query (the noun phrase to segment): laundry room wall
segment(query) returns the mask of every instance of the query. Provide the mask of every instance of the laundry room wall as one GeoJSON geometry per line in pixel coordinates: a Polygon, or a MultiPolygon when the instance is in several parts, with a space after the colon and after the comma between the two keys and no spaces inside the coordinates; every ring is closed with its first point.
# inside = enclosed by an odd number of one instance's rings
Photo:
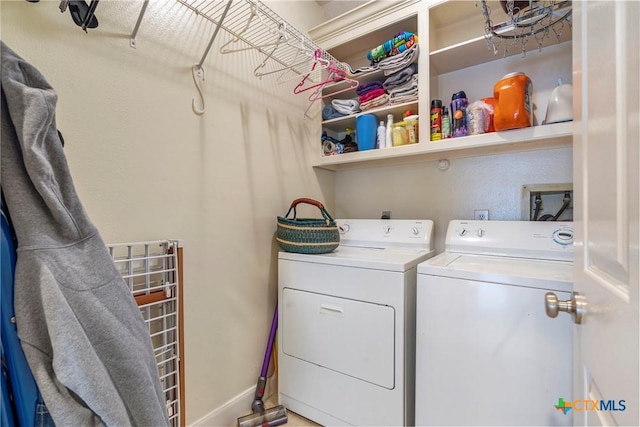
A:
{"type": "Polygon", "coordinates": [[[438,252],[443,251],[447,225],[453,219],[473,219],[475,209],[489,209],[489,220],[521,220],[522,186],[526,184],[572,183],[572,149],[568,147],[544,150],[451,159],[449,169],[444,171],[439,170],[437,161],[425,162],[405,165],[337,171],[335,179],[336,216],[342,218],[380,218],[382,210],[390,210],[393,219],[432,219],[435,224],[435,245],[438,252]]]}
{"type": "MultiPolygon", "coordinates": [[[[59,1],[42,1],[36,4],[24,1],[1,1],[1,40],[41,71],[58,94],[57,125],[66,140],[65,151],[80,199],[107,244],[162,239],[183,239],[185,260],[184,269],[186,421],[191,424],[199,420],[233,420],[244,413],[215,415],[239,399],[243,412],[250,409],[251,395],[260,370],[277,292],[277,249],[273,238],[277,216],[285,213],[293,198],[311,197],[325,202],[333,212],[334,173],[310,167],[318,146],[314,122],[303,118],[307,99],[292,94],[293,85],[278,85],[273,77],[255,78],[253,72],[263,58],[255,50],[221,56],[218,48],[230,35],[221,33],[205,61],[204,93],[206,113],[196,117],[190,106],[197,94],[190,67],[201,60],[214,26],[173,0],[151,0],[137,36],[137,49],[129,48],[129,39],[144,1],[100,1],[96,13],[100,25],[86,34],[58,9],[59,1]]],[[[318,3],[309,1],[268,1],[267,5],[303,32],[326,19],[318,3]]]]}

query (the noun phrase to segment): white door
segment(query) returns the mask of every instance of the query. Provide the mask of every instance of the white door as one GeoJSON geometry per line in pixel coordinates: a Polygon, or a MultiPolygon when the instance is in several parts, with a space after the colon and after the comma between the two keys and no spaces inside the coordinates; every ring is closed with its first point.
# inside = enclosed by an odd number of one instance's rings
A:
{"type": "Polygon", "coordinates": [[[574,141],[575,237],[575,289],[588,305],[581,325],[574,325],[574,394],[570,400],[564,397],[572,406],[575,425],[639,425],[639,394],[638,390],[639,364],[639,216],[639,104],[640,46],[639,41],[640,3],[636,1],[589,1],[573,1],[573,68],[575,133],[574,141]]]}

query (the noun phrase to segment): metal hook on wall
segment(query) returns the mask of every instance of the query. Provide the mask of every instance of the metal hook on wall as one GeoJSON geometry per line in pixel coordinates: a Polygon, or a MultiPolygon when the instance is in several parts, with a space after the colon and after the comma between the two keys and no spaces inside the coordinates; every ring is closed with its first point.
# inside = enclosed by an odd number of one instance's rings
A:
{"type": "Polygon", "coordinates": [[[204,82],[204,69],[202,66],[217,35],[231,5],[233,0],[229,0],[223,12],[205,51],[199,63],[192,66],[192,76],[201,101],[202,108],[195,107],[196,100],[192,98],[192,109],[195,114],[199,115],[203,115],[205,111],[205,103],[200,80],[204,82]]]}
{"type": "Polygon", "coordinates": [[[192,100],[192,109],[195,114],[199,115],[203,115],[205,111],[205,102],[202,89],[200,80],[204,81],[204,69],[200,65],[196,64],[192,66],[192,74],[193,80],[199,95],[200,101],[202,108],[198,108],[196,105],[196,100],[194,97],[192,100]]]}

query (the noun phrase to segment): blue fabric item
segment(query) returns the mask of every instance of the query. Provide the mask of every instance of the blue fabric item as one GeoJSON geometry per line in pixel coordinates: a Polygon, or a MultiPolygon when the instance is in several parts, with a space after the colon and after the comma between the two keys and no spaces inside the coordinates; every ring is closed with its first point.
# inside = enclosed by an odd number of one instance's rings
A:
{"type": "Polygon", "coordinates": [[[2,233],[0,249],[1,257],[0,273],[1,277],[0,301],[1,317],[1,335],[3,355],[6,366],[15,414],[17,421],[15,425],[26,426],[35,426],[36,404],[41,403],[38,388],[25,357],[18,337],[16,325],[12,320],[15,315],[13,302],[14,298],[14,277],[16,261],[16,254],[11,229],[3,211],[1,211],[1,223],[2,233]]]}
{"type": "Polygon", "coordinates": [[[54,423],[50,413],[46,405],[42,403],[37,405],[36,411],[36,415],[34,427],[55,427],[55,423],[54,423]]]}
{"type": "Polygon", "coordinates": [[[345,115],[339,112],[331,105],[327,105],[323,108],[322,112],[323,120],[328,120],[336,118],[344,117],[345,115]]]}
{"type": "Polygon", "coordinates": [[[14,408],[11,397],[9,388],[8,371],[6,364],[4,350],[0,340],[1,373],[0,371],[1,379],[1,394],[2,396],[0,402],[0,427],[12,427],[16,425],[14,414],[14,408]]]}

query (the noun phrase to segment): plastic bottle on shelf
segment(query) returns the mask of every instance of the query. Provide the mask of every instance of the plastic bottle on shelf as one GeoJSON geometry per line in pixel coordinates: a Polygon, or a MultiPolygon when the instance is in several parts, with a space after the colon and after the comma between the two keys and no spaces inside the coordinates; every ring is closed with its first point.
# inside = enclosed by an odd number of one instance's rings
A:
{"type": "Polygon", "coordinates": [[[418,142],[418,125],[419,115],[409,115],[405,117],[404,121],[406,124],[405,126],[407,130],[407,143],[412,144],[418,142]]]}
{"type": "Polygon", "coordinates": [[[377,148],[382,149],[382,148],[386,148],[386,129],[384,125],[384,121],[380,121],[379,124],[377,131],[377,148]]]}
{"type": "Polygon", "coordinates": [[[393,146],[392,141],[393,141],[392,137],[393,121],[393,115],[388,113],[387,118],[386,137],[386,141],[385,148],[390,148],[393,146]]]}
{"type": "Polygon", "coordinates": [[[447,107],[443,105],[442,120],[442,139],[446,139],[451,138],[451,124],[450,120],[449,111],[447,107]]]}

